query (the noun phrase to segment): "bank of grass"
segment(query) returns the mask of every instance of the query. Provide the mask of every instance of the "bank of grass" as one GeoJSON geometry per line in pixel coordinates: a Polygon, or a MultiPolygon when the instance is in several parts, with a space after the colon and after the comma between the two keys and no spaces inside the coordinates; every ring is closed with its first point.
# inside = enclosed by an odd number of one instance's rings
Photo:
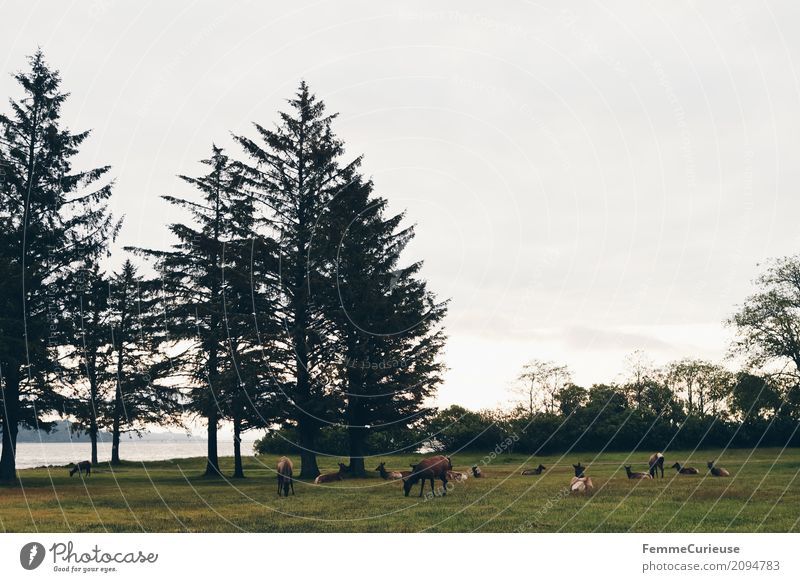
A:
{"type": "MultiPolygon", "coordinates": [[[[635,470],[646,470],[647,453],[572,454],[529,459],[527,455],[501,454],[484,466],[481,452],[453,455],[454,469],[467,471],[472,464],[481,464],[488,478],[454,484],[446,497],[418,499],[419,484],[408,499],[403,496],[401,483],[383,481],[375,475],[365,479],[351,479],[325,486],[297,481],[293,498],[277,498],[273,468],[277,455],[245,459],[246,479],[202,478],[203,458],[126,464],[118,468],[98,465],[89,479],[71,478],[64,467],[21,470],[18,486],[0,486],[0,532],[400,532],[519,532],[655,532],[784,532],[800,530],[800,479],[795,479],[800,468],[800,449],[762,449],[758,450],[706,451],[694,453],[668,452],[664,480],[628,481],[621,464],[632,463],[635,470]],[[573,473],[571,463],[579,461],[586,465],[597,490],[590,498],[571,496],[565,492],[573,473]],[[732,473],[728,479],[709,477],[704,463],[712,458],[732,473]],[[675,460],[701,469],[701,476],[679,476],[669,467],[675,460]],[[540,462],[548,468],[542,476],[520,476],[522,465],[535,467],[540,462]]],[[[405,455],[369,460],[369,470],[384,460],[390,469],[404,470],[422,455],[405,455]]],[[[337,458],[321,459],[322,471],[336,471],[337,458]]],[[[230,475],[233,460],[222,459],[223,470],[230,475]]]]}

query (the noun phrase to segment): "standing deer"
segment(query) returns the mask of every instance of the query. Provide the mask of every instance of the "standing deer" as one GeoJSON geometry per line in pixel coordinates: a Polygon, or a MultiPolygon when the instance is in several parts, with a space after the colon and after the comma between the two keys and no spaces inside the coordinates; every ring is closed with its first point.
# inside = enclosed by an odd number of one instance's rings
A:
{"type": "Polygon", "coordinates": [[[649,461],[649,472],[651,477],[655,479],[657,470],[660,469],[660,474],[662,479],[664,476],[664,456],[661,452],[657,452],[650,456],[649,461]]]}
{"type": "Polygon", "coordinates": [[[714,461],[708,461],[707,465],[712,475],[716,477],[727,477],[731,475],[726,469],[714,467],[714,461]]]}
{"type": "Polygon", "coordinates": [[[679,474],[688,475],[694,475],[699,474],[698,468],[690,467],[683,467],[677,462],[672,465],[672,468],[675,468],[679,474]]]}
{"type": "Polygon", "coordinates": [[[293,462],[287,457],[283,456],[278,461],[276,470],[277,474],[278,495],[281,496],[282,492],[285,497],[288,497],[290,487],[293,495],[294,495],[293,480],[293,462]]]}
{"type": "Polygon", "coordinates": [[[89,460],[85,460],[77,463],[70,471],[70,477],[72,477],[76,472],[80,475],[85,474],[87,477],[91,475],[91,469],[92,465],[89,460]]]}
{"type": "Polygon", "coordinates": [[[446,474],[452,470],[452,464],[450,458],[442,455],[438,455],[421,460],[417,465],[412,465],[413,471],[409,476],[403,479],[404,495],[408,496],[414,484],[421,480],[422,482],[419,497],[422,497],[423,492],[426,480],[430,479],[431,483],[431,490],[434,497],[435,495],[434,482],[437,478],[442,480],[443,491],[442,495],[446,497],[448,479],[446,474]]]}

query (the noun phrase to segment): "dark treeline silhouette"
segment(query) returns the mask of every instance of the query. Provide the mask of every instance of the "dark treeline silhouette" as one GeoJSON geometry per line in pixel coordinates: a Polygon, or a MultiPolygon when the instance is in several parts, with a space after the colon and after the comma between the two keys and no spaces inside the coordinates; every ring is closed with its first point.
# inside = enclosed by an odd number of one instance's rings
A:
{"type": "Polygon", "coordinates": [[[303,81],[272,129],[256,122],[253,137],[235,135],[235,155],[213,144],[201,177],[180,176],[187,190],[162,198],[186,211],[187,219],[168,226],[174,242],[169,249],[127,248],[125,257],[110,257],[110,249],[122,225],[106,208],[114,182],[108,179],[109,167],[78,172],[70,164],[89,132],[73,134],[61,126],[60,109],[68,95],[60,90],[61,79],[39,51],[29,59],[30,70],[16,75],[22,95],[0,119],[0,374],[1,480],[15,480],[16,435],[20,426],[46,428],[54,414],[72,419],[74,427],[90,435],[92,462],[97,463],[97,436],[102,430],[112,432],[112,463],[120,463],[120,434],[158,424],[181,424],[193,416],[205,422],[208,432],[207,476],[220,474],[216,435],[221,422],[229,421],[234,428],[235,477],[243,477],[241,435],[250,429],[283,428],[301,454],[301,478],[318,476],[316,456],[323,431],[334,425],[347,434],[351,473],[364,474],[363,450],[382,433],[402,433],[427,413],[422,401],[434,394],[443,368],[437,356],[445,342],[441,326],[447,306],[430,292],[420,275],[421,263],[401,264],[401,253],[415,234],[360,173],[361,157],[349,158],[332,128],[335,118],[303,81]],[[123,263],[117,272],[105,266],[123,263]]]}
{"type": "MultiPolygon", "coordinates": [[[[555,403],[569,408],[549,412],[544,407],[531,413],[525,405],[507,410],[473,411],[454,405],[429,415],[401,434],[375,436],[368,441],[365,453],[379,456],[394,451],[410,452],[425,448],[452,453],[468,450],[549,454],[573,451],[690,450],[696,448],[730,448],[764,446],[800,446],[800,391],[795,384],[783,385],[776,379],[742,373],[731,377],[722,402],[718,403],[715,412],[688,407],[688,402],[668,385],[664,389],[669,395],[666,406],[640,405],[631,397],[632,389],[623,385],[594,385],[588,390],[570,383],[555,396],[555,403]],[[576,405],[575,394],[581,394],[576,405]],[[560,393],[569,400],[560,400],[560,393]]],[[[345,456],[349,451],[346,432],[334,427],[324,429],[319,451],[331,456],[345,456]]],[[[279,453],[292,449],[292,435],[284,431],[275,431],[258,441],[255,448],[261,453],[279,453]]]]}

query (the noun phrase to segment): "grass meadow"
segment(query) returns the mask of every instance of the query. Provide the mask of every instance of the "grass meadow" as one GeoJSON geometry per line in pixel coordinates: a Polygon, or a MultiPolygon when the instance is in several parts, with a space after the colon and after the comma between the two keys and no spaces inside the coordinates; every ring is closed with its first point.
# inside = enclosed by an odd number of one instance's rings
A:
{"type": "MultiPolygon", "coordinates": [[[[419,483],[407,499],[399,482],[382,481],[376,473],[366,479],[350,479],[327,485],[296,481],[294,497],[278,498],[273,467],[278,456],[247,457],[245,479],[202,478],[203,458],[126,464],[114,469],[100,463],[90,478],[70,477],[65,467],[22,470],[17,486],[0,486],[0,532],[504,532],[800,532],[800,449],[728,450],[666,453],[665,479],[628,481],[622,463],[632,464],[634,470],[646,471],[648,453],[575,454],[530,458],[526,455],[502,454],[484,464],[489,458],[478,452],[453,455],[454,470],[467,471],[472,464],[480,464],[487,477],[454,484],[446,497],[418,498],[419,483]],[[596,490],[590,498],[567,494],[572,471],[571,462],[588,465],[587,475],[592,477],[596,490]],[[732,473],[730,478],[709,477],[704,463],[712,459],[732,473]],[[700,476],[681,476],[668,466],[677,461],[701,469],[700,476]],[[522,466],[534,467],[540,462],[548,468],[542,476],[520,476],[522,466]]],[[[385,460],[389,469],[404,470],[422,455],[369,458],[369,470],[385,460]]],[[[320,459],[323,472],[336,470],[337,458],[320,459]]],[[[224,471],[232,471],[232,458],[222,461],[224,471]]]]}

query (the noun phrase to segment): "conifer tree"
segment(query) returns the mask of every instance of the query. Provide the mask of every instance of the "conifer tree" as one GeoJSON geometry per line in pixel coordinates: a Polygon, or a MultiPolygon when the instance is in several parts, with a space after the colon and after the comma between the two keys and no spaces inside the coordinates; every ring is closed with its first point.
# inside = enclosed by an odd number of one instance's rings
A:
{"type": "Polygon", "coordinates": [[[126,260],[119,272],[114,274],[109,284],[108,315],[109,336],[113,352],[110,368],[105,370],[103,393],[111,395],[106,401],[101,419],[102,425],[112,432],[111,465],[121,465],[120,447],[122,434],[130,432],[140,433],[151,424],[164,425],[177,422],[182,411],[178,390],[167,382],[175,373],[171,362],[158,347],[164,343],[165,333],[161,314],[160,281],[142,278],[130,260],[126,260]]]}
{"type": "Polygon", "coordinates": [[[58,348],[63,340],[62,313],[72,275],[87,259],[101,257],[116,226],[106,204],[111,192],[111,184],[103,179],[110,168],[103,167],[82,171],[73,168],[73,158],[89,135],[88,131],[73,133],[61,125],[61,108],[69,94],[61,91],[60,74],[48,66],[40,50],[29,59],[29,70],[14,75],[23,92],[23,98],[10,101],[11,113],[0,117],[0,159],[3,165],[3,179],[0,186],[0,231],[3,237],[0,254],[3,275],[0,287],[0,422],[2,426],[2,454],[0,458],[0,480],[15,480],[16,437],[20,423],[30,426],[41,425],[41,415],[64,406],[57,390],[66,379],[58,359],[58,348]]]}
{"type": "Polygon", "coordinates": [[[169,228],[177,240],[169,251],[138,249],[138,252],[155,259],[157,268],[161,275],[166,303],[166,341],[188,346],[172,359],[172,364],[184,377],[184,390],[188,397],[188,410],[204,418],[207,425],[208,444],[206,476],[220,475],[217,436],[219,423],[223,418],[222,399],[226,382],[231,378],[226,372],[229,345],[225,325],[226,262],[225,247],[252,239],[254,215],[251,200],[240,188],[241,181],[237,165],[218,147],[212,146],[211,157],[201,162],[210,168],[206,175],[196,178],[180,175],[181,179],[198,190],[203,197],[198,201],[170,196],[162,196],[168,202],[186,210],[193,217],[191,222],[171,224],[169,228]]]}
{"type": "Polygon", "coordinates": [[[336,360],[335,345],[331,337],[331,323],[325,312],[325,295],[331,283],[328,276],[331,252],[320,232],[329,203],[355,177],[361,158],[343,163],[344,145],[332,133],[331,124],[337,115],[326,115],[324,103],[311,94],[306,83],[302,82],[294,97],[288,101],[289,111],[280,113],[280,121],[273,130],[254,123],[259,138],[236,137],[251,159],[246,175],[248,188],[266,207],[268,234],[277,244],[278,271],[275,280],[269,282],[275,299],[275,311],[272,315],[284,331],[275,347],[280,369],[275,381],[283,386],[285,423],[297,429],[301,460],[301,478],[312,478],[319,474],[315,446],[321,427],[337,421],[340,400],[335,388],[336,360]]]}
{"type": "Polygon", "coordinates": [[[446,313],[446,302],[438,301],[420,277],[421,261],[402,267],[401,254],[414,235],[413,227],[401,228],[403,214],[387,216],[387,200],[372,195],[373,184],[354,178],[331,203],[329,214],[331,218],[330,247],[335,249],[331,277],[336,281],[335,292],[328,296],[327,312],[334,325],[340,359],[340,386],[349,438],[351,473],[364,475],[367,437],[371,432],[411,428],[426,411],[423,401],[434,394],[444,368],[438,357],[445,340],[441,322],[446,313]]]}

